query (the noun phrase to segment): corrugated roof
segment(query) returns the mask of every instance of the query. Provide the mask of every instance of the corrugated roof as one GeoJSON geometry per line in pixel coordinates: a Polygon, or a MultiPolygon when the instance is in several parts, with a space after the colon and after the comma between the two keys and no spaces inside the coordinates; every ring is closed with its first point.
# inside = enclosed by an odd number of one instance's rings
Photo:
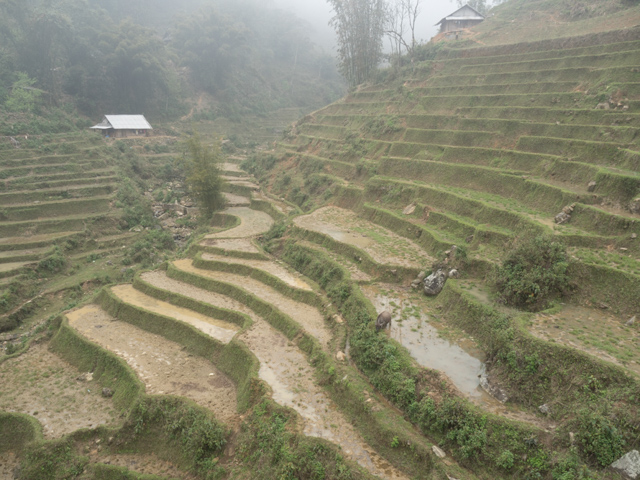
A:
{"type": "Polygon", "coordinates": [[[126,129],[129,130],[149,130],[154,128],[149,123],[143,115],[106,115],[104,119],[101,123],[94,126],[93,129],[107,129],[112,128],[118,130],[126,129]]]}
{"type": "Polygon", "coordinates": [[[479,12],[469,5],[465,5],[448,16],[440,20],[436,25],[440,25],[442,23],[446,21],[455,20],[484,20],[485,17],[479,12]]]}

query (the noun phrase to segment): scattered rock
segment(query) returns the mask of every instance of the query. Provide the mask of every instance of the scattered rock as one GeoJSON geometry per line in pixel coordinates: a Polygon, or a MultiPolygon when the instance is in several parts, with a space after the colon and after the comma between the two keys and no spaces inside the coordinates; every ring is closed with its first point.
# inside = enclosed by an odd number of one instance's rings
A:
{"type": "Polygon", "coordinates": [[[422,271],[418,274],[417,279],[421,281],[424,280],[425,277],[426,279],[427,273],[424,271],[422,271]]]}
{"type": "Polygon", "coordinates": [[[635,199],[631,201],[629,205],[629,209],[632,213],[636,214],[640,214],[640,198],[635,198],[635,199]]]}
{"type": "Polygon", "coordinates": [[[635,324],[636,320],[636,316],[634,316],[626,322],[626,326],[633,326],[635,324]]]}
{"type": "Polygon", "coordinates": [[[569,432],[569,437],[570,445],[573,446],[575,445],[575,434],[573,432],[569,432]]]}
{"type": "Polygon", "coordinates": [[[432,448],[433,453],[439,458],[444,458],[446,457],[446,453],[436,445],[433,445],[432,448]]]}
{"type": "Polygon", "coordinates": [[[611,465],[612,468],[621,472],[626,475],[633,480],[637,479],[640,475],[640,453],[636,450],[632,450],[619,459],[611,465]]]}
{"type": "Polygon", "coordinates": [[[556,224],[561,225],[569,222],[571,218],[571,215],[564,212],[560,212],[559,214],[555,216],[554,220],[556,224]]]}
{"type": "Polygon", "coordinates": [[[565,214],[571,215],[573,212],[575,208],[576,204],[574,203],[575,204],[568,205],[564,207],[563,206],[562,212],[567,213],[565,214]]]}
{"type": "Polygon", "coordinates": [[[75,379],[82,382],[89,382],[93,380],[93,375],[91,372],[87,372],[80,375],[75,379]]]}
{"type": "Polygon", "coordinates": [[[637,239],[638,235],[636,233],[632,233],[631,235],[631,239],[637,239]]]}
{"type": "Polygon", "coordinates": [[[445,271],[439,270],[427,277],[424,281],[424,291],[425,295],[431,296],[435,296],[439,294],[442,290],[444,286],[447,279],[447,275],[445,271]]]}
{"type": "Polygon", "coordinates": [[[468,235],[470,236],[466,237],[465,242],[469,244],[470,242],[471,244],[474,239],[474,235],[468,235]]]}
{"type": "Polygon", "coordinates": [[[114,393],[113,390],[112,390],[108,388],[103,388],[102,391],[102,396],[105,398],[110,398],[112,397],[114,393]]]}
{"type": "Polygon", "coordinates": [[[338,351],[336,355],[336,359],[339,361],[343,362],[346,360],[346,356],[344,352],[340,351],[338,351]]]}
{"type": "Polygon", "coordinates": [[[550,408],[548,404],[544,404],[538,407],[538,408],[541,413],[545,415],[549,415],[550,411],[550,408]]]}
{"type": "Polygon", "coordinates": [[[506,403],[509,398],[506,392],[496,385],[490,384],[487,376],[482,376],[480,379],[480,386],[489,394],[496,399],[502,403],[506,403]]]}
{"type": "Polygon", "coordinates": [[[588,185],[588,192],[594,192],[597,185],[598,184],[594,181],[590,181],[588,185]]]}
{"type": "Polygon", "coordinates": [[[453,269],[449,271],[448,276],[450,278],[457,279],[459,276],[459,272],[457,269],[453,269]]]}
{"type": "Polygon", "coordinates": [[[603,103],[598,103],[595,108],[596,109],[609,110],[610,108],[610,104],[607,102],[601,102],[603,103]]]}
{"type": "Polygon", "coordinates": [[[416,208],[416,204],[414,202],[406,207],[405,208],[402,213],[405,215],[410,215],[414,213],[416,208]]]}
{"type": "Polygon", "coordinates": [[[394,269],[390,270],[390,273],[395,276],[397,275],[397,269],[394,269]]]}
{"type": "Polygon", "coordinates": [[[333,317],[336,322],[337,323],[341,324],[344,323],[344,320],[340,315],[336,314],[333,317]]]}

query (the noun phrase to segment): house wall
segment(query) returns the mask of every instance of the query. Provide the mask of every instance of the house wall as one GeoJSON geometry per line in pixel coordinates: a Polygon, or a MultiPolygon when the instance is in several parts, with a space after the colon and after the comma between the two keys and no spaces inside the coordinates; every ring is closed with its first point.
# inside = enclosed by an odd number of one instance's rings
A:
{"type": "Polygon", "coordinates": [[[470,28],[482,22],[482,20],[450,20],[442,22],[441,27],[441,33],[444,32],[458,31],[463,29],[470,28]]]}

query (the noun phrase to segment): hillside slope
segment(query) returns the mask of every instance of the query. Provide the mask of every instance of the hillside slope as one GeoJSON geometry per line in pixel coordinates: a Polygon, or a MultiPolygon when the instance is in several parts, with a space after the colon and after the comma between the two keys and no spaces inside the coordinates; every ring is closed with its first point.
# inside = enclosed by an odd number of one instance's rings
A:
{"type": "MultiPolygon", "coordinates": [[[[352,356],[374,385],[428,435],[445,435],[440,442],[476,474],[487,469],[504,478],[584,478],[575,462],[587,465],[604,478],[616,478],[608,466],[627,451],[639,447],[637,407],[640,389],[640,336],[636,319],[640,309],[640,27],[612,29],[599,23],[593,34],[508,44],[505,36],[495,40],[496,45],[480,47],[470,42],[440,49],[436,56],[391,76],[394,80],[362,87],[343,99],[298,121],[273,153],[257,157],[245,165],[274,193],[312,213],[295,222],[272,252],[327,287],[329,296],[342,307],[349,324],[352,356]],[[514,409],[538,418],[524,420],[541,426],[533,442],[568,454],[528,452],[518,444],[500,453],[500,419],[484,424],[461,408],[470,424],[463,427],[457,420],[444,426],[420,410],[431,408],[445,417],[451,406],[434,385],[425,386],[410,365],[431,368],[402,326],[407,306],[400,299],[419,270],[448,272],[457,269],[435,300],[410,300],[410,306],[440,319],[483,352],[488,374],[485,389],[514,409]],[[402,344],[412,361],[372,359],[381,337],[371,337],[363,331],[365,314],[356,314],[349,294],[361,290],[379,308],[393,309],[396,332],[390,345],[402,344]],[[525,286],[527,278],[504,263],[507,258],[543,256],[545,242],[568,251],[563,259],[562,288],[543,299],[543,285],[525,286]],[[338,286],[331,284],[319,264],[332,260],[349,269],[338,286]],[[521,303],[511,302],[501,285],[515,281],[521,303]],[[415,247],[403,247],[389,232],[411,241],[415,247]],[[485,440],[461,433],[467,427],[485,440]],[[432,262],[411,252],[419,247],[432,262]],[[376,249],[387,250],[387,258],[377,256],[376,249]],[[540,465],[531,457],[546,456],[540,465]]],[[[638,7],[611,13],[618,18],[633,23],[638,7]]],[[[556,274],[556,263],[536,264],[537,272],[556,274]]],[[[543,2],[533,2],[524,13],[533,18],[543,2]]],[[[498,31],[487,23],[474,40],[498,31]]],[[[504,10],[512,15],[521,2],[508,2],[504,10]]],[[[479,404],[457,384],[459,396],[479,404]]],[[[596,13],[583,22],[597,23],[596,13]]]]}

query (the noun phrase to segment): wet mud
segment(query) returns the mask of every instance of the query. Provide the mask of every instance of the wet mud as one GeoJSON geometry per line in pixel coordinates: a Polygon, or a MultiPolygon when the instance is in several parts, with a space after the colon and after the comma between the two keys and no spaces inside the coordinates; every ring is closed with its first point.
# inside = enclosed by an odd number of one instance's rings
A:
{"type": "Polygon", "coordinates": [[[225,262],[231,264],[240,264],[259,269],[277,277],[291,286],[298,289],[311,291],[313,289],[301,278],[299,273],[295,273],[290,271],[281,264],[274,261],[249,260],[237,258],[231,258],[224,256],[205,253],[201,255],[203,259],[221,262],[225,262]]]}
{"type": "MultiPolygon", "coordinates": [[[[259,376],[272,388],[274,400],[281,405],[291,407],[299,413],[304,423],[303,434],[324,438],[341,446],[346,455],[356,461],[370,472],[388,479],[406,478],[367,445],[350,423],[336,407],[328,396],[314,381],[313,370],[304,354],[280,332],[276,330],[246,306],[229,297],[204,290],[170,278],[163,272],[151,272],[145,279],[157,287],[166,289],[223,308],[232,309],[248,315],[253,321],[253,326],[239,336],[239,340],[246,344],[260,362],[259,376]]],[[[195,269],[198,274],[204,271],[195,269]]]]}
{"type": "Polygon", "coordinates": [[[194,267],[190,259],[184,259],[173,262],[176,267],[187,272],[235,285],[257,296],[262,300],[269,303],[301,325],[304,329],[318,340],[323,347],[326,349],[331,338],[331,332],[324,319],[323,315],[314,307],[298,302],[283,295],[274,289],[255,279],[239,275],[202,269],[194,267]]]}
{"type": "Polygon", "coordinates": [[[268,231],[274,222],[268,214],[245,207],[240,206],[226,209],[223,213],[239,217],[241,221],[240,225],[225,231],[213,234],[206,235],[204,239],[231,238],[244,238],[256,236],[268,231]]]}
{"type": "Polygon", "coordinates": [[[210,336],[224,343],[228,343],[235,335],[239,329],[237,325],[212,318],[194,311],[176,306],[149,296],[137,290],[131,285],[119,285],[111,288],[111,291],[123,301],[130,304],[158,314],[171,317],[189,324],[210,336]]]}

